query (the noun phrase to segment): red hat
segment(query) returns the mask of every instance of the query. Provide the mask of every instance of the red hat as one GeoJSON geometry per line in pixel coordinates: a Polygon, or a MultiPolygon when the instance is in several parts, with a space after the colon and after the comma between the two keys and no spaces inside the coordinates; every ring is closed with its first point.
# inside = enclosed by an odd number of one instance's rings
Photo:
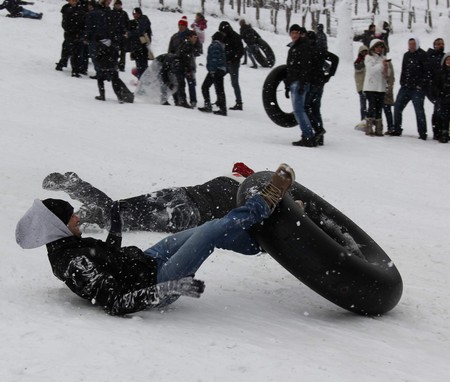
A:
{"type": "Polygon", "coordinates": [[[181,16],[183,17],[179,20],[178,24],[179,26],[183,25],[183,26],[187,27],[188,25],[187,17],[185,16],[181,16]]]}

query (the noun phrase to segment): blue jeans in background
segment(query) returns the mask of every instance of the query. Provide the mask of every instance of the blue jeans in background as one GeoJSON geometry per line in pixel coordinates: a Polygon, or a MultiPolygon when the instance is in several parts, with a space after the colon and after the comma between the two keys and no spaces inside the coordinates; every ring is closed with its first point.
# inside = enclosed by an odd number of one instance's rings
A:
{"type": "Polygon", "coordinates": [[[231,250],[246,255],[254,255],[260,252],[259,246],[246,230],[270,216],[270,209],[262,196],[258,194],[248,199],[245,205],[231,210],[225,217],[207,222],[198,227],[192,228],[167,237],[145,251],[145,254],[156,259],[158,265],[157,278],[158,283],[178,279],[189,276],[193,276],[202,264],[216,248],[231,250]]]}
{"type": "Polygon", "coordinates": [[[314,133],[312,128],[311,123],[306,113],[305,108],[305,103],[306,95],[309,90],[309,84],[303,85],[302,92],[299,93],[300,81],[296,80],[290,84],[290,88],[291,100],[293,108],[293,112],[296,120],[299,125],[302,132],[302,137],[306,138],[310,138],[314,136],[314,133]]]}
{"type": "Polygon", "coordinates": [[[425,113],[424,108],[424,101],[425,93],[421,89],[401,87],[397,95],[396,100],[394,107],[394,128],[395,132],[401,133],[403,129],[402,128],[402,113],[407,104],[412,101],[414,108],[416,116],[417,127],[419,135],[422,136],[426,135],[427,131],[427,126],[425,113]]]}
{"type": "Polygon", "coordinates": [[[360,103],[360,110],[361,120],[363,120],[366,118],[367,110],[367,99],[365,93],[362,91],[360,91],[359,93],[358,91],[360,103]]]}
{"type": "Polygon", "coordinates": [[[234,90],[236,100],[236,104],[242,104],[242,99],[240,87],[239,82],[239,76],[240,60],[235,63],[227,64],[227,72],[229,73],[231,81],[231,84],[234,90]]]}

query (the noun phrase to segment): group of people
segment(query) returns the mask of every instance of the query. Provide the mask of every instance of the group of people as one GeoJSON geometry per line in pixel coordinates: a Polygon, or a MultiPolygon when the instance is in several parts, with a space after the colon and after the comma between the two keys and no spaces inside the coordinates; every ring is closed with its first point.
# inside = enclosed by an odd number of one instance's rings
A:
{"type": "Polygon", "coordinates": [[[393,88],[394,82],[394,69],[390,59],[386,57],[389,47],[387,40],[389,29],[385,22],[383,33],[375,34],[376,28],[369,28],[364,35],[364,45],[360,46],[357,57],[354,62],[356,86],[360,101],[361,122],[355,128],[364,130],[366,135],[375,136],[381,136],[385,135],[402,136],[402,112],[411,100],[415,110],[419,139],[427,140],[427,122],[424,107],[425,96],[433,105],[433,110],[431,122],[434,139],[442,143],[447,143],[449,139],[450,105],[450,54],[445,54],[445,41],[441,38],[436,38],[433,43],[433,47],[425,51],[421,49],[418,38],[409,38],[408,43],[408,48],[403,57],[400,78],[400,88],[394,100],[393,88]],[[382,114],[383,110],[386,118],[387,130],[383,132],[382,114]],[[392,115],[392,105],[395,109],[392,115]],[[368,32],[373,29],[373,34],[368,32]]]}

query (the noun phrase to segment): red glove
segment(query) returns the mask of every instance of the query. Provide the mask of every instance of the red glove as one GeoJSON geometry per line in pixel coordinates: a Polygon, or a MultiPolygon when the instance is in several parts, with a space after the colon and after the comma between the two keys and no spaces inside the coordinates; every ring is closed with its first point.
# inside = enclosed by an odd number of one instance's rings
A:
{"type": "Polygon", "coordinates": [[[254,171],[242,162],[236,162],[233,167],[232,172],[235,172],[243,176],[243,177],[247,177],[253,174],[254,172],[254,171]]]}

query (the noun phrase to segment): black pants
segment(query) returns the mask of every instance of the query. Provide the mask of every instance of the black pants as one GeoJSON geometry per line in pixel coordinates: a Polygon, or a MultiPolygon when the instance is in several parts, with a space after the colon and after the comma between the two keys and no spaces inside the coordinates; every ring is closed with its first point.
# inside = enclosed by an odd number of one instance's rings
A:
{"type": "MultiPolygon", "coordinates": [[[[234,207],[239,183],[232,179],[225,177],[218,177],[198,186],[168,188],[122,200],[126,202],[127,207],[122,214],[123,220],[123,229],[128,230],[139,230],[163,232],[177,232],[197,226],[209,220],[222,217],[234,207]]],[[[80,214],[84,223],[96,223],[103,227],[109,226],[110,211],[113,200],[103,192],[81,178],[62,189],[73,199],[77,200],[83,204],[80,214]]]]}
{"type": "Polygon", "coordinates": [[[382,112],[384,104],[384,102],[385,92],[377,92],[367,91],[365,92],[368,102],[367,118],[381,119],[382,117],[382,112]]]}
{"type": "Polygon", "coordinates": [[[209,72],[208,73],[204,80],[201,88],[203,97],[206,105],[211,103],[210,94],[209,90],[212,85],[214,85],[216,93],[217,99],[216,105],[222,110],[226,110],[226,98],[224,88],[224,81],[223,79],[226,73],[222,70],[218,70],[213,74],[209,72]]]}

